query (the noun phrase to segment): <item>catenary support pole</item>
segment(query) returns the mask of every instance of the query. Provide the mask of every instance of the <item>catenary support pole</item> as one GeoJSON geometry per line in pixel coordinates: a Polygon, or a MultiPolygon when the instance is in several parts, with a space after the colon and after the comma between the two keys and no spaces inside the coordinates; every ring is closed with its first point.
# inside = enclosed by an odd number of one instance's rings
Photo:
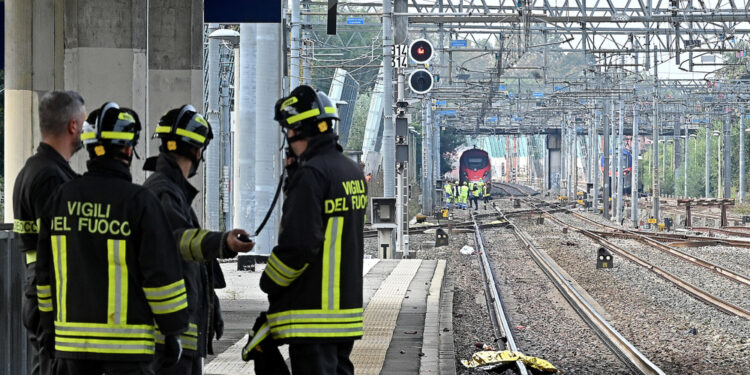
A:
{"type": "Polygon", "coordinates": [[[618,179],[617,187],[616,214],[618,223],[622,223],[623,217],[623,193],[624,175],[623,171],[625,167],[622,162],[624,150],[623,143],[624,119],[624,99],[621,98],[619,105],[619,121],[617,141],[617,181],[618,179]]]}
{"type": "Polygon", "coordinates": [[[382,145],[383,155],[384,197],[395,197],[394,187],[395,179],[395,139],[393,117],[394,95],[393,84],[393,58],[392,54],[393,40],[392,15],[393,13],[392,0],[384,0],[383,5],[383,83],[384,83],[383,100],[384,119],[383,126],[383,141],[382,145]]]}
{"type": "MultiPolygon", "coordinates": [[[[599,164],[600,164],[600,139],[598,133],[599,124],[601,121],[601,114],[596,112],[596,109],[594,113],[593,129],[593,133],[592,152],[594,156],[595,160],[595,165],[593,177],[593,196],[592,207],[594,212],[598,214],[599,186],[599,178],[601,175],[599,164]]],[[[595,104],[595,108],[597,107],[595,104]]]]}
{"type": "Polygon", "coordinates": [[[685,138],[684,147],[683,172],[684,181],[683,194],[684,198],[689,198],[688,191],[688,179],[689,157],[689,130],[687,126],[685,126],[685,131],[684,140],[685,138]]]}
{"type": "Polygon", "coordinates": [[[605,219],[610,220],[610,191],[611,187],[610,168],[610,123],[612,120],[609,110],[612,106],[611,100],[604,99],[604,103],[606,104],[603,114],[605,121],[603,121],[602,125],[604,132],[603,142],[604,146],[603,151],[604,162],[603,181],[603,194],[602,198],[603,202],[603,215],[605,219]]]}
{"type": "Polygon", "coordinates": [[[639,155],[640,151],[639,146],[639,123],[637,101],[637,99],[633,106],[633,128],[632,132],[633,136],[632,147],[632,161],[631,184],[631,203],[633,228],[639,228],[639,223],[638,202],[639,194],[638,190],[639,184],[639,155]]]}
{"type": "Polygon", "coordinates": [[[289,75],[290,91],[300,85],[301,72],[300,65],[300,54],[301,44],[300,40],[301,26],[301,19],[300,0],[291,0],[291,43],[290,70],[289,75]]]}
{"type": "Polygon", "coordinates": [[[732,145],[731,138],[731,114],[727,112],[724,119],[723,134],[724,141],[723,144],[723,198],[727,199],[731,198],[732,165],[732,156],[731,149],[732,145]]]}
{"type": "Polygon", "coordinates": [[[704,195],[706,199],[710,197],[710,146],[711,129],[712,127],[711,117],[709,116],[705,131],[705,160],[704,164],[705,170],[705,191],[704,195]]]}
{"type": "MultiPolygon", "coordinates": [[[[655,85],[653,103],[654,113],[652,127],[652,151],[653,159],[651,164],[652,168],[652,211],[651,216],[658,221],[660,220],[659,213],[660,196],[659,173],[659,123],[659,98],[658,75],[658,64],[654,63],[654,69],[655,73],[654,80],[655,85]]],[[[654,47],[654,61],[658,61],[657,51],[656,47],[654,47]]]]}
{"type": "MultiPolygon", "coordinates": [[[[205,203],[204,215],[205,219],[204,228],[211,230],[219,230],[219,221],[220,209],[219,205],[220,189],[220,173],[221,147],[220,142],[216,142],[212,147],[208,147],[205,153],[204,173],[204,190],[205,203]]],[[[209,38],[208,47],[208,62],[207,67],[208,105],[206,109],[206,119],[218,129],[220,121],[219,110],[220,112],[219,99],[220,77],[220,40],[213,38],[209,38]]],[[[210,24],[208,30],[209,33],[219,28],[219,24],[210,24]]]]}
{"type": "Polygon", "coordinates": [[[745,125],[744,121],[746,117],[746,112],[743,105],[743,110],[741,111],[739,135],[739,143],[740,141],[739,150],[739,202],[744,203],[746,190],[745,192],[745,167],[746,164],[745,159],[745,125]]]}

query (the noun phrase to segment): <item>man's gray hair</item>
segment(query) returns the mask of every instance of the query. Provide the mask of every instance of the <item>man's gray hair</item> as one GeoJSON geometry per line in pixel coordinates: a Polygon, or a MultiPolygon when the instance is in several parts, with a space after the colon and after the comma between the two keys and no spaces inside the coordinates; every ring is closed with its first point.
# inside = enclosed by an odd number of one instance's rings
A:
{"type": "Polygon", "coordinates": [[[44,95],[40,101],[39,106],[40,129],[43,136],[56,136],[64,133],[69,122],[76,117],[83,111],[84,101],[80,94],[74,91],[53,91],[44,95]]]}

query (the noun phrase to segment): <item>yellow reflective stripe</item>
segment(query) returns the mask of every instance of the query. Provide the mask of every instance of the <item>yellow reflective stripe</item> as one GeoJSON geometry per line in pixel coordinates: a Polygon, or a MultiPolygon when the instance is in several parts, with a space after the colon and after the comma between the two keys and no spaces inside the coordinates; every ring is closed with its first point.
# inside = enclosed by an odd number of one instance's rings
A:
{"type": "Polygon", "coordinates": [[[55,277],[56,285],[57,313],[57,320],[63,322],[67,321],[66,310],[67,276],[67,254],[66,235],[52,235],[51,239],[55,277]]]}
{"type": "Polygon", "coordinates": [[[29,250],[25,252],[26,264],[30,264],[33,263],[37,261],[37,251],[35,250],[29,250]]]}
{"type": "Polygon", "coordinates": [[[323,309],[334,310],[338,310],[340,303],[340,274],[339,270],[340,266],[341,241],[343,229],[344,218],[339,216],[329,218],[326,229],[324,247],[323,245],[322,284],[321,288],[322,296],[321,305],[323,309]]]}
{"type": "Polygon", "coordinates": [[[272,281],[280,286],[285,287],[291,284],[293,280],[285,277],[277,271],[271,263],[267,263],[264,272],[272,281]]]}
{"type": "Polygon", "coordinates": [[[176,297],[168,300],[157,302],[148,301],[149,304],[153,313],[157,315],[173,313],[174,312],[187,308],[187,298],[185,293],[184,293],[176,297]]]}
{"type": "Polygon", "coordinates": [[[38,296],[44,298],[51,298],[51,286],[49,285],[38,285],[36,286],[37,294],[38,296]]]}
{"type": "Polygon", "coordinates": [[[294,104],[298,102],[298,98],[296,97],[290,97],[290,98],[286,100],[281,104],[280,108],[285,109],[289,106],[294,104]]]}
{"type": "Polygon", "coordinates": [[[290,310],[272,314],[268,314],[268,318],[269,324],[276,326],[293,323],[302,322],[323,322],[328,323],[361,321],[363,316],[363,308],[354,308],[352,309],[345,309],[333,311],[321,309],[301,310],[290,310]]]}
{"type": "Polygon", "coordinates": [[[182,278],[172,283],[164,286],[158,287],[144,287],[142,288],[145,294],[146,298],[151,300],[158,299],[162,299],[174,297],[175,295],[186,292],[185,291],[184,279],[182,278]]]}
{"type": "Polygon", "coordinates": [[[53,311],[53,307],[51,298],[38,298],[38,309],[42,312],[51,312],[53,311]]]}
{"type": "Polygon", "coordinates": [[[128,294],[128,270],[126,262],[126,241],[107,239],[108,255],[108,304],[107,323],[118,325],[125,323],[127,316],[128,294]]]}
{"type": "Polygon", "coordinates": [[[155,133],[167,133],[171,132],[171,127],[169,126],[157,126],[155,130],[155,133]]]}
{"type": "Polygon", "coordinates": [[[289,125],[293,124],[300,121],[316,116],[320,115],[320,110],[316,108],[315,108],[290,117],[286,120],[289,125]]]}
{"type": "Polygon", "coordinates": [[[55,336],[55,349],[59,351],[72,352],[104,353],[121,354],[154,354],[154,343],[150,340],[131,340],[72,338],[55,336]]]}
{"type": "Polygon", "coordinates": [[[130,140],[134,139],[135,133],[125,132],[105,131],[101,131],[101,138],[104,139],[113,139],[130,140]]]}
{"type": "Polygon", "coordinates": [[[192,258],[197,261],[203,261],[205,260],[203,256],[202,249],[202,241],[205,237],[210,231],[206,230],[198,230],[197,234],[190,240],[189,245],[189,250],[192,255],[192,258]]]}
{"type": "Polygon", "coordinates": [[[181,335],[181,342],[183,349],[197,351],[198,341],[198,339],[194,337],[189,336],[181,335]]]}
{"type": "Polygon", "coordinates": [[[135,339],[139,338],[152,339],[155,337],[154,327],[149,325],[117,325],[98,323],[69,323],[55,321],[55,334],[59,336],[103,337],[135,339]]]}
{"type": "Polygon", "coordinates": [[[31,220],[22,220],[14,219],[14,225],[13,232],[21,234],[38,234],[39,230],[38,226],[39,222],[31,220]]]}
{"type": "Polygon", "coordinates": [[[277,257],[275,253],[272,252],[269,258],[268,263],[273,264],[278,271],[283,275],[288,278],[294,279],[300,275],[304,271],[308,264],[306,263],[301,269],[297,270],[290,267],[285,264],[277,257]]]}
{"type": "Polygon", "coordinates": [[[94,132],[86,132],[81,134],[81,140],[84,140],[93,139],[96,137],[96,133],[94,132]]]}
{"type": "Polygon", "coordinates": [[[267,322],[262,324],[258,331],[254,332],[252,339],[243,347],[242,353],[242,357],[245,361],[249,360],[248,356],[251,351],[267,337],[270,332],[270,328],[267,322]]]}
{"type": "Polygon", "coordinates": [[[179,248],[183,259],[191,261],[195,260],[191,252],[190,245],[191,241],[194,237],[198,231],[198,229],[186,229],[183,233],[180,239],[179,248]]]}
{"type": "Polygon", "coordinates": [[[331,113],[335,114],[337,113],[336,108],[332,107],[324,107],[325,113],[327,113],[331,114],[331,113]]]}
{"type": "Polygon", "coordinates": [[[271,327],[271,331],[274,338],[279,339],[293,337],[354,337],[363,335],[363,322],[340,324],[299,324],[271,327]]]}
{"type": "Polygon", "coordinates": [[[201,143],[204,143],[206,138],[203,136],[199,134],[185,129],[179,128],[178,127],[175,131],[177,135],[184,136],[195,140],[201,143]]]}

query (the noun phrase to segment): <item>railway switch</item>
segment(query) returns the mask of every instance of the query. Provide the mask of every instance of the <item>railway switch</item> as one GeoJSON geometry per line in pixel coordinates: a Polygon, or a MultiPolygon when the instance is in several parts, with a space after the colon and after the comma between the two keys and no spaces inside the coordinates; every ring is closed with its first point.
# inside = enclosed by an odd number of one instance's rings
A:
{"type": "Polygon", "coordinates": [[[449,245],[449,237],[446,231],[440,228],[436,229],[435,247],[437,247],[445,246],[449,245]]]}
{"type": "Polygon", "coordinates": [[[598,249],[597,262],[597,269],[606,269],[613,268],[613,258],[611,252],[602,247],[598,249]]]}

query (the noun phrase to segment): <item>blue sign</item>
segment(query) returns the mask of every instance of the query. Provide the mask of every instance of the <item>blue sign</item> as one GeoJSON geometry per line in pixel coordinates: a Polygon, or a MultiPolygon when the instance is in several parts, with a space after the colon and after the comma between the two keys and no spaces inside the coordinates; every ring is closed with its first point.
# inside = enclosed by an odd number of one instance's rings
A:
{"type": "Polygon", "coordinates": [[[558,91],[567,92],[568,90],[568,88],[563,86],[554,86],[554,91],[558,91]]]}
{"type": "Polygon", "coordinates": [[[500,85],[498,89],[500,91],[504,91],[506,90],[506,86],[504,85],[500,85]]]}
{"type": "Polygon", "coordinates": [[[746,117],[746,119],[750,119],[750,114],[747,114],[746,117]]]}
{"type": "Polygon", "coordinates": [[[436,100],[435,103],[436,106],[445,106],[447,105],[447,101],[443,100],[436,100]]]}
{"type": "Polygon", "coordinates": [[[457,114],[456,110],[441,110],[436,112],[438,113],[436,114],[441,115],[455,115],[457,114]]]}
{"type": "Polygon", "coordinates": [[[497,116],[493,116],[488,118],[487,117],[487,122],[496,122],[498,121],[498,117],[497,116]]]}
{"type": "Polygon", "coordinates": [[[348,17],[346,21],[346,24],[351,25],[363,25],[364,23],[364,18],[362,17],[348,17]]]}
{"type": "Polygon", "coordinates": [[[544,97],[544,93],[542,92],[535,92],[534,91],[533,96],[537,98],[542,98],[544,97]]]}
{"type": "Polygon", "coordinates": [[[509,92],[508,95],[509,98],[514,98],[514,94],[511,92],[509,92]]]}
{"type": "Polygon", "coordinates": [[[693,123],[706,123],[708,122],[707,119],[703,118],[694,118],[693,121],[693,123]]]}
{"type": "Polygon", "coordinates": [[[512,118],[512,120],[516,122],[520,122],[521,120],[521,118],[515,115],[513,115],[512,118]]]}
{"type": "Polygon", "coordinates": [[[452,40],[450,44],[451,47],[467,47],[467,41],[465,40],[452,40]]]}
{"type": "Polygon", "coordinates": [[[281,1],[253,0],[204,0],[204,23],[280,23],[282,16],[281,1]]]}

